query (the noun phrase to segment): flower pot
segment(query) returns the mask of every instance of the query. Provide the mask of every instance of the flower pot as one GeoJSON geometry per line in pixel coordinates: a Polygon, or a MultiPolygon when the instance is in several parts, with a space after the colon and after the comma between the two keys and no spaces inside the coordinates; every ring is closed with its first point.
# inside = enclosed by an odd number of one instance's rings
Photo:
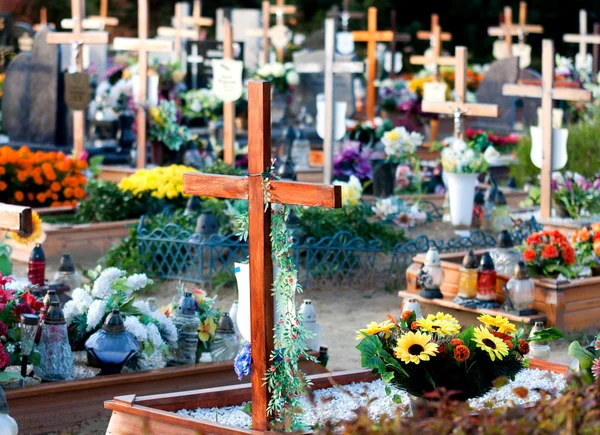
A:
{"type": "Polygon", "coordinates": [[[475,190],[475,186],[478,174],[466,174],[446,173],[445,178],[446,176],[449,197],[451,221],[452,225],[457,226],[461,225],[466,226],[470,226],[472,222],[473,208],[475,190]]]}
{"type": "MultiPolygon", "coordinates": [[[[560,129],[553,129],[552,136],[552,171],[560,170],[566,165],[568,158],[567,149],[568,129],[562,128],[560,129]]],[[[530,157],[533,164],[538,168],[542,169],[542,157],[543,153],[542,136],[542,132],[540,127],[531,126],[530,128],[532,143],[530,157]]]]}
{"type": "Polygon", "coordinates": [[[394,192],[396,170],[398,165],[396,163],[392,163],[379,161],[375,161],[373,166],[375,168],[373,176],[373,192],[376,198],[386,198],[392,196],[394,192]]]}

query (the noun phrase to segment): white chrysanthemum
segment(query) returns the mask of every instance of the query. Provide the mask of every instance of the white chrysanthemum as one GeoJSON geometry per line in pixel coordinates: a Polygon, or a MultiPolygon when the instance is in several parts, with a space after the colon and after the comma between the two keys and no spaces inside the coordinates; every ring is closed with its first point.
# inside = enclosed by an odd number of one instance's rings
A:
{"type": "Polygon", "coordinates": [[[73,300],[69,300],[71,301],[67,301],[63,307],[63,312],[65,319],[66,323],[68,324],[72,323],[73,319],[77,316],[82,313],[78,308],[76,304],[73,300]]]}
{"type": "Polygon", "coordinates": [[[155,350],[156,349],[157,349],[165,343],[162,339],[161,335],[157,326],[152,323],[150,323],[146,325],[146,327],[147,335],[155,350]]]}
{"type": "Polygon", "coordinates": [[[291,86],[295,86],[299,84],[300,78],[297,72],[295,71],[288,71],[286,75],[286,79],[287,83],[291,86]]]}
{"type": "Polygon", "coordinates": [[[78,310],[78,311],[83,312],[89,308],[93,301],[93,299],[89,293],[85,290],[81,288],[77,288],[73,290],[71,295],[72,299],[78,310]]]}
{"type": "Polygon", "coordinates": [[[152,312],[147,302],[145,301],[140,300],[136,300],[133,304],[134,307],[138,309],[141,313],[145,315],[152,316],[152,312]]]}
{"type": "Polygon", "coordinates": [[[152,283],[152,280],[148,278],[145,274],[133,274],[127,278],[125,284],[128,289],[128,294],[135,292],[143,288],[152,283]]]}
{"type": "Polygon", "coordinates": [[[102,299],[109,297],[112,292],[112,285],[122,276],[123,272],[116,268],[112,267],[104,270],[96,280],[94,283],[91,293],[93,297],[102,299]]]}
{"type": "Polygon", "coordinates": [[[140,322],[138,318],[134,316],[127,316],[124,320],[124,324],[126,331],[131,333],[136,339],[140,343],[148,339],[148,334],[146,329],[144,325],[140,322]]]}
{"type": "Polygon", "coordinates": [[[177,330],[174,324],[171,319],[165,316],[165,314],[159,311],[156,311],[151,314],[153,318],[158,321],[159,325],[159,329],[162,335],[166,341],[173,342],[177,341],[178,337],[177,330]]]}
{"type": "Polygon", "coordinates": [[[272,74],[275,78],[279,78],[284,76],[286,72],[284,65],[281,63],[277,62],[272,64],[271,68],[271,72],[272,74]]]}
{"type": "Polygon", "coordinates": [[[89,308],[87,314],[87,331],[91,331],[99,325],[103,318],[105,314],[105,307],[106,309],[105,301],[100,299],[95,299],[92,303],[89,308]]]}
{"type": "Polygon", "coordinates": [[[390,215],[397,214],[399,211],[399,209],[392,197],[382,199],[377,199],[374,206],[372,208],[373,213],[380,219],[384,219],[390,215]]]}

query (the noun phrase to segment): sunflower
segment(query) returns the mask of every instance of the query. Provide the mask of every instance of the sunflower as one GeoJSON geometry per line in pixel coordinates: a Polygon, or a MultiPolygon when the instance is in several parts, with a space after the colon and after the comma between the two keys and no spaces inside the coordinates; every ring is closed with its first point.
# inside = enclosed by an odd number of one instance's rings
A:
{"type": "Polygon", "coordinates": [[[505,342],[501,339],[492,335],[488,329],[484,327],[476,327],[474,330],[474,336],[473,340],[476,344],[477,347],[488,353],[493,362],[497,357],[501,361],[505,355],[506,357],[509,352],[508,347],[505,342]]]}
{"type": "Polygon", "coordinates": [[[22,236],[20,233],[14,232],[9,233],[9,237],[15,241],[16,243],[28,246],[37,243],[42,243],[45,235],[42,230],[42,221],[40,217],[36,211],[32,211],[32,219],[33,229],[30,234],[26,236],[22,236]]]}
{"type": "Polygon", "coordinates": [[[374,321],[367,325],[366,329],[360,329],[357,335],[356,340],[362,340],[366,336],[374,335],[381,332],[385,332],[385,338],[388,338],[390,335],[390,331],[394,326],[393,322],[387,320],[379,324],[374,321]]]}
{"type": "Polygon", "coordinates": [[[498,332],[506,334],[512,334],[516,333],[516,329],[515,325],[511,323],[505,318],[499,315],[495,317],[488,315],[483,315],[478,317],[479,322],[480,321],[488,327],[496,327],[498,332]]]}
{"type": "Polygon", "coordinates": [[[442,336],[449,336],[457,334],[460,330],[460,326],[457,320],[451,316],[440,312],[435,315],[429,315],[425,318],[417,320],[418,326],[428,332],[432,333],[436,333],[442,336]]]}
{"type": "Polygon", "coordinates": [[[397,342],[397,347],[394,348],[395,356],[405,363],[413,363],[418,364],[422,361],[429,361],[431,356],[435,356],[438,350],[438,345],[431,342],[431,335],[419,332],[409,332],[403,335],[397,342]]]}

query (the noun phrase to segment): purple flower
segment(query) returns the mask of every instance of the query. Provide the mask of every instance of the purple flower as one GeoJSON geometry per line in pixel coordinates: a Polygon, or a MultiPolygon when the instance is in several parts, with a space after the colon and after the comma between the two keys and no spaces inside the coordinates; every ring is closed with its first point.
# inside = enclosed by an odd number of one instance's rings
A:
{"type": "Polygon", "coordinates": [[[239,380],[242,380],[243,376],[247,376],[251,374],[252,370],[251,357],[251,346],[248,342],[239,352],[234,361],[234,369],[237,375],[239,380]]]}
{"type": "Polygon", "coordinates": [[[572,192],[573,190],[573,184],[571,179],[567,178],[565,180],[565,186],[569,192],[572,192]]]}
{"type": "Polygon", "coordinates": [[[596,178],[594,181],[593,186],[595,190],[596,190],[600,189],[600,178],[596,178]]]}
{"type": "Polygon", "coordinates": [[[556,180],[554,179],[552,179],[551,182],[551,187],[554,192],[556,192],[558,189],[558,184],[556,180]]]}
{"type": "Polygon", "coordinates": [[[369,159],[369,151],[360,151],[360,142],[356,141],[345,141],[343,145],[342,151],[334,156],[334,177],[348,177],[355,175],[359,180],[363,181],[372,178],[372,168],[369,159]]]}

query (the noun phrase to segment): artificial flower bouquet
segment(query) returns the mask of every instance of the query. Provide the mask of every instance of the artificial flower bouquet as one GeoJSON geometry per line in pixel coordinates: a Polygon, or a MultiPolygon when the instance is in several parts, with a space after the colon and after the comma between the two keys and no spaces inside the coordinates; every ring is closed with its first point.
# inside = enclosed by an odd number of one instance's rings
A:
{"type": "Polygon", "coordinates": [[[255,79],[269,81],[276,90],[281,93],[286,93],[293,90],[299,83],[300,79],[298,74],[295,70],[293,63],[288,63],[272,62],[259,67],[254,76],[255,79]]]}
{"type": "Polygon", "coordinates": [[[410,132],[404,127],[397,127],[392,130],[385,133],[381,139],[381,141],[385,147],[386,161],[392,163],[405,163],[410,161],[415,158],[415,154],[417,147],[421,145],[423,141],[423,137],[420,133],[414,132],[410,132]]]}
{"type": "Polygon", "coordinates": [[[571,242],[575,250],[578,263],[582,266],[593,268],[600,266],[600,222],[596,222],[589,227],[584,227],[579,230],[574,232],[571,236],[571,242]]]}
{"type": "Polygon", "coordinates": [[[526,356],[529,351],[529,341],[562,337],[560,330],[546,329],[539,332],[532,338],[524,339],[524,329],[518,329],[504,317],[483,315],[478,318],[482,325],[463,328],[451,315],[440,312],[418,319],[413,311],[406,311],[398,321],[388,314],[389,320],[379,323],[373,322],[364,329],[359,330],[357,338],[360,342],[356,348],[361,352],[363,367],[372,369],[386,382],[417,397],[421,397],[441,387],[453,393],[455,399],[465,400],[481,396],[493,388],[493,381],[500,377],[512,378],[527,365],[526,356]]]}
{"type": "Polygon", "coordinates": [[[120,312],[123,317],[126,331],[130,332],[140,344],[140,353],[149,358],[158,352],[166,356],[170,353],[168,348],[177,342],[177,331],[172,321],[166,317],[164,313],[157,310],[153,311],[145,301],[137,300],[137,293],[153,283],[145,274],[135,274],[127,276],[123,270],[112,267],[103,270],[99,267],[87,273],[93,283],[73,290],[72,299],[65,304],[63,309],[69,332],[69,339],[73,350],[83,350],[85,342],[94,332],[101,328],[104,321],[113,308],[119,308],[120,312]]]}
{"type": "Polygon", "coordinates": [[[468,142],[473,142],[472,146],[481,152],[485,152],[488,148],[493,147],[501,155],[513,154],[512,153],[519,140],[516,134],[512,133],[506,136],[498,135],[478,129],[467,128],[466,133],[466,138],[468,142]]]}
{"type": "Polygon", "coordinates": [[[449,173],[466,174],[478,174],[487,170],[487,163],[483,154],[475,147],[473,143],[468,143],[461,139],[457,138],[453,138],[450,143],[441,149],[441,158],[443,169],[449,173]]]}
{"type": "Polygon", "coordinates": [[[351,140],[360,142],[362,147],[371,147],[382,138],[385,133],[393,129],[394,126],[391,120],[383,120],[382,118],[376,117],[375,119],[357,123],[352,121],[347,122],[347,137],[351,140]]]}
{"type": "Polygon", "coordinates": [[[223,102],[217,98],[212,89],[202,89],[189,90],[181,95],[181,96],[185,103],[182,112],[184,116],[190,119],[200,117],[210,120],[217,121],[222,114],[223,102]]]}
{"type": "Polygon", "coordinates": [[[372,211],[376,217],[384,222],[402,227],[403,228],[408,228],[425,223],[427,219],[427,214],[419,210],[419,204],[407,205],[401,199],[392,197],[381,199],[376,199],[374,206],[372,207],[372,211]]]}
{"type": "Polygon", "coordinates": [[[335,155],[333,160],[334,168],[334,177],[339,180],[344,181],[348,179],[352,176],[356,176],[362,183],[372,179],[373,175],[372,166],[370,160],[370,152],[366,147],[361,151],[361,145],[359,141],[345,140],[340,151],[335,155]]]}
{"type": "Polygon", "coordinates": [[[341,186],[342,194],[342,204],[345,206],[353,206],[358,204],[363,192],[363,188],[361,183],[359,179],[355,176],[351,175],[348,181],[340,181],[338,180],[333,182],[333,185],[341,186]]]}
{"type": "Polygon", "coordinates": [[[526,240],[526,245],[523,254],[528,270],[532,276],[544,275],[548,277],[556,277],[560,274],[567,278],[576,278],[578,274],[577,268],[575,268],[576,260],[576,251],[565,236],[559,230],[545,230],[530,235],[526,240]]]}
{"type": "Polygon", "coordinates": [[[400,79],[391,79],[389,78],[375,83],[378,89],[379,97],[381,101],[380,105],[380,109],[389,113],[406,112],[414,113],[416,112],[420,112],[420,105],[418,101],[419,98],[417,94],[408,89],[406,80],[400,79]]]}
{"type": "Polygon", "coordinates": [[[556,172],[552,174],[552,182],[553,200],[560,214],[565,215],[573,219],[577,219],[583,214],[596,214],[600,213],[600,178],[588,179],[580,174],[567,171],[564,173],[556,172]]]}
{"type": "Polygon", "coordinates": [[[180,124],[180,114],[175,102],[163,99],[159,102],[159,106],[148,108],[149,118],[148,116],[150,128],[149,127],[148,136],[151,141],[162,144],[172,151],[177,151],[190,140],[190,134],[188,128],[180,124]]]}
{"type": "Polygon", "coordinates": [[[395,181],[395,188],[394,193],[399,195],[404,194],[414,194],[421,193],[421,174],[419,166],[419,162],[415,162],[415,167],[418,171],[414,171],[410,165],[406,164],[401,164],[396,168],[395,181]]]}

